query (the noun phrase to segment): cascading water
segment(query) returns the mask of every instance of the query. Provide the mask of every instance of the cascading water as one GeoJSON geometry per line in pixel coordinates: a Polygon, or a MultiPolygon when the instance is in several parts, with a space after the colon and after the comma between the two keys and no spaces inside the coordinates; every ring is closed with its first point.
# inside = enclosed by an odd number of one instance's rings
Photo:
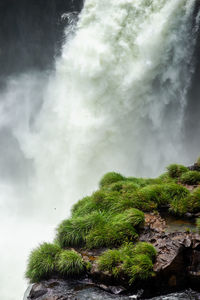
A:
{"type": "Polygon", "coordinates": [[[26,152],[31,153],[35,160],[40,181],[49,182],[49,176],[57,195],[57,183],[63,196],[71,190],[85,193],[95,186],[101,175],[107,171],[114,170],[129,175],[155,175],[170,161],[190,162],[184,150],[184,138],[183,134],[184,116],[185,107],[188,101],[187,96],[194,70],[193,57],[199,23],[199,14],[194,21],[195,0],[179,0],[175,1],[157,0],[152,1],[146,0],[128,1],[121,0],[111,1],[87,0],[79,22],[75,38],[63,46],[62,56],[57,62],[56,74],[50,83],[49,92],[40,117],[38,132],[30,138],[32,142],[26,152]]]}
{"type": "MultiPolygon", "coordinates": [[[[14,226],[19,233],[20,244],[29,243],[22,252],[23,246],[17,248],[18,255],[15,259],[13,251],[7,254],[8,268],[5,272],[9,274],[12,265],[16,264],[15,277],[23,278],[21,269],[17,275],[18,261],[24,261],[29,248],[46,236],[51,237],[53,226],[69,213],[69,209],[73,202],[95,188],[101,175],[110,170],[118,171],[126,175],[156,175],[171,161],[189,163],[194,160],[183,151],[185,142],[183,133],[185,108],[189,100],[188,93],[195,67],[194,54],[199,26],[199,16],[196,12],[196,0],[86,0],[76,28],[76,35],[69,35],[75,27],[74,23],[66,29],[68,38],[63,47],[61,57],[57,59],[55,73],[51,75],[47,87],[42,91],[39,75],[37,84],[24,87],[23,80],[17,79],[17,86],[23,95],[26,91],[26,99],[33,95],[37,98],[39,89],[44,102],[41,111],[39,105],[36,110],[27,104],[24,114],[30,116],[13,131],[13,135],[34,170],[34,175],[28,178],[28,188],[23,187],[23,195],[18,192],[17,197],[20,199],[17,206],[12,204],[13,196],[5,189],[5,200],[9,203],[3,211],[14,209],[11,225],[5,229],[4,236],[10,236],[14,226]],[[22,225],[17,227],[16,214],[20,212],[17,218],[24,218],[22,225]],[[20,214],[25,210],[27,218],[20,214]],[[29,229],[25,229],[25,224],[29,224],[29,229]],[[29,217],[33,213],[31,223],[29,217]],[[45,225],[46,232],[42,232],[45,225]]],[[[8,283],[2,275],[0,298],[7,300],[18,300],[24,287],[16,287],[13,296],[8,285],[14,283],[14,275],[8,283]]],[[[5,239],[5,243],[10,250],[14,241],[5,239]]],[[[5,270],[7,262],[2,262],[5,270]]],[[[64,15],[63,17],[73,17],[73,15],[64,15]]],[[[28,81],[32,82],[31,76],[28,81]]]]}

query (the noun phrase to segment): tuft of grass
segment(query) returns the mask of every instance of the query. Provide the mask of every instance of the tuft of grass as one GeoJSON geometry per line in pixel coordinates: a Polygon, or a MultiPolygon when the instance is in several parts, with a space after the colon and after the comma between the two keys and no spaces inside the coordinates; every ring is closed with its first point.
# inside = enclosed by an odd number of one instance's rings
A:
{"type": "Polygon", "coordinates": [[[196,162],[197,166],[199,166],[200,168],[200,158],[199,156],[196,162]]]}
{"type": "Polygon", "coordinates": [[[146,242],[139,242],[139,244],[138,242],[134,248],[133,253],[139,255],[137,254],[142,254],[146,255],[153,261],[155,260],[157,253],[157,252],[154,246],[146,242]]]}
{"type": "Polygon", "coordinates": [[[79,247],[84,246],[86,241],[86,237],[90,230],[97,226],[101,224],[101,227],[106,221],[106,217],[105,215],[98,212],[94,212],[89,215],[88,215],[81,217],[73,217],[70,219],[65,220],[58,226],[57,231],[56,240],[59,244],[61,248],[72,247],[79,247]]]}
{"type": "Polygon", "coordinates": [[[108,247],[117,246],[121,245],[124,241],[131,241],[135,240],[138,236],[136,229],[144,224],[144,213],[136,209],[127,209],[123,213],[111,215],[108,217],[109,221],[102,226],[98,226],[89,232],[86,238],[86,247],[91,248],[95,248],[108,247]]]}
{"type": "Polygon", "coordinates": [[[96,206],[94,202],[92,201],[92,197],[87,196],[80,200],[75,204],[73,206],[71,211],[72,215],[72,217],[81,217],[81,216],[89,214],[95,211],[96,210],[96,206]]]}
{"type": "Polygon", "coordinates": [[[153,260],[155,260],[156,254],[156,249],[150,244],[141,242],[135,245],[132,243],[125,243],[122,247],[118,249],[108,250],[101,255],[98,260],[98,266],[100,270],[109,272],[115,277],[121,274],[125,274],[128,278],[130,285],[137,279],[147,279],[153,275],[153,260]]]}
{"type": "Polygon", "coordinates": [[[189,170],[188,168],[182,165],[176,164],[172,164],[167,167],[168,173],[171,178],[178,178],[184,173],[188,172],[189,170]]]}
{"type": "Polygon", "coordinates": [[[98,260],[98,266],[100,270],[104,271],[108,271],[115,276],[117,275],[118,271],[117,269],[119,268],[123,261],[123,256],[122,256],[120,251],[116,249],[112,250],[109,249],[100,256],[98,260]]]}
{"type": "Polygon", "coordinates": [[[73,250],[62,250],[59,254],[57,258],[57,261],[56,266],[59,273],[65,276],[69,277],[75,277],[82,274],[86,269],[85,263],[84,262],[80,254],[73,250]]]}
{"type": "Polygon", "coordinates": [[[60,247],[54,244],[47,243],[43,243],[37,248],[32,251],[29,257],[27,268],[25,276],[29,279],[31,283],[38,282],[44,279],[47,279],[51,277],[56,271],[56,260],[61,250],[60,247]]]}
{"type": "Polygon", "coordinates": [[[126,260],[123,266],[124,271],[129,277],[129,283],[132,284],[137,279],[145,280],[152,276],[153,274],[153,263],[149,256],[144,254],[138,254],[131,258],[126,259],[126,260]]]}
{"type": "Polygon", "coordinates": [[[180,177],[181,183],[191,185],[196,185],[200,183],[200,172],[198,171],[189,171],[186,173],[182,174],[181,179],[180,177]]]}
{"type": "Polygon", "coordinates": [[[192,213],[196,213],[200,212],[200,188],[196,188],[192,193],[187,192],[189,193],[184,197],[182,198],[175,198],[171,201],[170,206],[170,210],[174,213],[181,216],[182,215],[186,214],[188,212],[192,213]]]}
{"type": "Polygon", "coordinates": [[[114,172],[108,172],[110,173],[106,173],[102,178],[103,179],[101,179],[99,184],[100,188],[106,187],[116,182],[125,180],[125,177],[118,173],[114,172]]]}
{"type": "Polygon", "coordinates": [[[200,218],[197,218],[196,223],[197,230],[200,235],[200,218]]]}

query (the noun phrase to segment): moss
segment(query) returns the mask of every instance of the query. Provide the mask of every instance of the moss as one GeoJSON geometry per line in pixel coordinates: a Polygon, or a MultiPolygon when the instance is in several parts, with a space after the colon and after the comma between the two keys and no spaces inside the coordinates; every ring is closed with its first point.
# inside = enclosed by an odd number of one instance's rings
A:
{"type": "Polygon", "coordinates": [[[84,262],[80,254],[79,254],[73,250],[62,250],[59,254],[57,258],[56,267],[59,273],[65,276],[69,277],[75,277],[81,275],[86,269],[85,263],[84,262]]]}
{"type": "Polygon", "coordinates": [[[41,281],[41,280],[50,278],[56,271],[56,260],[61,250],[58,246],[53,244],[47,243],[43,243],[37,248],[32,251],[29,257],[28,264],[26,272],[26,278],[28,278],[32,283],[41,281]]]}
{"type": "Polygon", "coordinates": [[[114,172],[108,172],[110,173],[106,173],[102,178],[100,181],[99,186],[102,188],[119,181],[123,181],[125,178],[125,177],[118,173],[114,172]]]}
{"type": "Polygon", "coordinates": [[[172,164],[167,167],[168,173],[171,178],[177,178],[179,177],[184,173],[188,172],[189,170],[188,168],[182,165],[174,164],[172,164]]]}
{"type": "Polygon", "coordinates": [[[182,174],[181,179],[180,179],[183,184],[194,185],[196,185],[200,183],[200,172],[196,171],[189,171],[186,173],[182,174]]]}

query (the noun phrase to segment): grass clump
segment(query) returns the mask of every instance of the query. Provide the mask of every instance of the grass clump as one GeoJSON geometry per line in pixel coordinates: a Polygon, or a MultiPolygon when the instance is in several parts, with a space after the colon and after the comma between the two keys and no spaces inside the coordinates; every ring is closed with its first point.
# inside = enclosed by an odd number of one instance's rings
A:
{"type": "Polygon", "coordinates": [[[172,164],[167,167],[168,173],[171,178],[178,178],[184,173],[188,172],[189,170],[188,168],[182,165],[176,164],[172,164]]]}
{"type": "Polygon", "coordinates": [[[101,179],[99,184],[100,188],[108,186],[116,182],[125,180],[125,177],[118,173],[114,172],[108,172],[110,173],[106,173],[102,178],[103,179],[101,179]]]}
{"type": "Polygon", "coordinates": [[[49,278],[56,272],[56,260],[61,250],[59,246],[53,244],[47,243],[43,243],[37,248],[32,251],[29,257],[28,264],[25,276],[29,279],[31,283],[38,282],[44,279],[48,279],[49,278]]]}
{"type": "Polygon", "coordinates": [[[199,217],[196,221],[197,232],[200,234],[200,219],[199,217]]]}
{"type": "Polygon", "coordinates": [[[109,222],[105,223],[104,226],[98,226],[89,232],[86,238],[86,246],[89,248],[95,248],[108,247],[117,246],[121,245],[124,241],[135,240],[138,236],[136,229],[144,224],[144,213],[136,209],[127,209],[123,213],[109,216],[109,222]]]}
{"type": "Polygon", "coordinates": [[[98,261],[98,265],[99,269],[105,271],[109,271],[112,275],[116,277],[120,274],[123,274],[127,276],[130,284],[131,284],[137,279],[146,279],[152,276],[153,272],[153,262],[156,256],[156,251],[154,247],[150,244],[142,242],[135,245],[132,243],[127,243],[120,248],[119,249],[109,250],[105,252],[99,257],[98,261]]]}
{"type": "Polygon", "coordinates": [[[181,179],[181,183],[191,185],[196,185],[200,183],[200,172],[198,171],[189,171],[183,174],[182,175],[180,181],[181,179]]]}
{"type": "Polygon", "coordinates": [[[82,274],[85,270],[85,264],[80,254],[73,250],[62,250],[59,255],[57,259],[57,263],[56,266],[59,273],[65,276],[69,277],[75,277],[82,274]]]}
{"type": "Polygon", "coordinates": [[[81,247],[85,245],[86,241],[86,237],[90,230],[97,226],[101,224],[101,227],[106,221],[106,216],[98,212],[94,212],[89,215],[88,215],[81,217],[73,217],[70,219],[65,220],[58,226],[57,231],[56,239],[58,242],[61,248],[72,247],[81,247]]]}

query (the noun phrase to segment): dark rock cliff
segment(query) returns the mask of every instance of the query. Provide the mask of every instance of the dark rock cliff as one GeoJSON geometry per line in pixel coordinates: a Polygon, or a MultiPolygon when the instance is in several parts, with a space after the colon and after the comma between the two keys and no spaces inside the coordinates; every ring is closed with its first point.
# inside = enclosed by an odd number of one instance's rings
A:
{"type": "Polygon", "coordinates": [[[80,11],[83,5],[83,0],[0,0],[0,79],[15,73],[20,73],[30,69],[38,70],[46,69],[52,65],[55,55],[59,53],[60,46],[63,38],[63,31],[67,21],[63,22],[61,20],[62,13],[80,11]]]}

